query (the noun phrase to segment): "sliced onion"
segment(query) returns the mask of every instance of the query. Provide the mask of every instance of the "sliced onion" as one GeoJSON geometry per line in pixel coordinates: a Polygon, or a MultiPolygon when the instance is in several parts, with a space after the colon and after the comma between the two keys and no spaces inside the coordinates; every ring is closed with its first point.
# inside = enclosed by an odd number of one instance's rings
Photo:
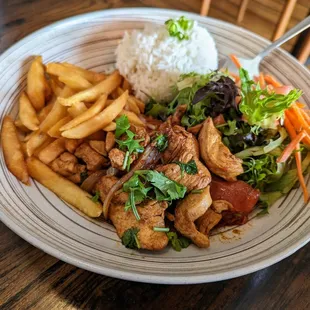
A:
{"type": "Polygon", "coordinates": [[[129,172],[116,182],[112,187],[108,193],[105,199],[103,207],[103,212],[105,219],[108,219],[109,207],[112,199],[116,191],[118,191],[123,185],[126,182],[130,179],[136,170],[144,169],[146,168],[150,168],[156,164],[160,159],[160,154],[156,147],[152,144],[150,144],[146,147],[145,151],[137,161],[135,165],[130,172],[129,172]]]}
{"type": "Polygon", "coordinates": [[[105,173],[109,176],[115,176],[119,171],[117,168],[111,167],[107,169],[107,173],[105,173]]]}
{"type": "Polygon", "coordinates": [[[82,189],[90,193],[91,193],[96,184],[100,179],[102,176],[106,175],[106,170],[100,170],[93,173],[84,180],[81,186],[82,189]]]}

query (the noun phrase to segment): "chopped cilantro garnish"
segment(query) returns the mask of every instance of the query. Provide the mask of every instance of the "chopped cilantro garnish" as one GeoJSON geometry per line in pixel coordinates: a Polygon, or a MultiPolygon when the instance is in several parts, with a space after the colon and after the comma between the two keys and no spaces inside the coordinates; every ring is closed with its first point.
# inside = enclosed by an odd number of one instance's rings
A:
{"type": "Polygon", "coordinates": [[[160,152],[164,152],[168,146],[168,140],[167,136],[163,134],[159,134],[154,140],[156,143],[156,147],[160,152]]]}
{"type": "Polygon", "coordinates": [[[185,171],[188,175],[189,174],[193,175],[198,173],[198,169],[195,160],[192,160],[187,163],[183,163],[179,161],[173,162],[176,163],[178,165],[179,165],[181,172],[181,177],[183,177],[185,171]]]}
{"type": "Polygon", "coordinates": [[[134,249],[140,249],[140,243],[137,235],[139,231],[139,229],[134,227],[133,228],[127,229],[124,233],[121,239],[122,240],[122,244],[127,248],[134,249]]]}
{"type": "Polygon", "coordinates": [[[172,246],[174,250],[179,252],[183,249],[181,248],[187,248],[191,243],[191,241],[185,237],[182,236],[180,237],[179,238],[176,232],[168,232],[167,235],[172,246]]]}
{"type": "Polygon", "coordinates": [[[96,191],[95,195],[93,196],[92,196],[91,200],[96,203],[100,202],[99,201],[100,195],[100,191],[96,191]]]}
{"type": "Polygon", "coordinates": [[[189,38],[190,32],[194,25],[194,21],[190,20],[183,16],[181,16],[178,20],[170,19],[165,22],[166,27],[171,37],[177,37],[180,41],[183,40],[188,40],[189,38]]]}

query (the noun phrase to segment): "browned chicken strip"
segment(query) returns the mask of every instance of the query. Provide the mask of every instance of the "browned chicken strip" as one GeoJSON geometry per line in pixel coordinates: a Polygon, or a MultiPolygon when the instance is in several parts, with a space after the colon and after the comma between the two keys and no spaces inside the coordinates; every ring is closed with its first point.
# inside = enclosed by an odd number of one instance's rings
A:
{"type": "Polygon", "coordinates": [[[179,183],[187,187],[187,191],[191,191],[195,189],[200,189],[204,188],[209,184],[211,180],[211,176],[208,170],[199,160],[195,160],[197,166],[198,172],[197,174],[191,174],[183,173],[182,177],[180,166],[174,163],[169,164],[165,165],[160,165],[156,167],[156,171],[162,172],[170,179],[179,183]]]}
{"type": "MultiPolygon", "coordinates": [[[[108,193],[112,187],[118,180],[118,178],[114,176],[110,176],[106,175],[108,176],[103,176],[96,185],[96,191],[100,191],[100,198],[103,203],[108,193]]],[[[122,192],[115,194],[112,200],[112,203],[125,205],[125,204],[128,199],[128,193],[122,192]]]]}
{"type": "Polygon", "coordinates": [[[200,217],[199,217],[197,221],[196,222],[197,227],[200,232],[206,235],[208,235],[211,230],[212,229],[219,223],[222,218],[222,215],[218,213],[217,213],[210,208],[200,217]]]}
{"type": "Polygon", "coordinates": [[[77,148],[75,152],[75,156],[81,159],[86,163],[88,171],[89,170],[98,170],[100,169],[107,164],[107,159],[103,156],[98,153],[90,147],[91,146],[87,143],[83,143],[77,148]]]}
{"type": "Polygon", "coordinates": [[[177,230],[183,235],[191,239],[198,247],[205,248],[209,247],[210,244],[208,236],[198,230],[194,222],[203,215],[208,209],[212,203],[212,200],[210,194],[210,189],[208,185],[201,193],[195,193],[189,194],[186,198],[179,202],[175,210],[175,220],[174,225],[177,230]]]}
{"type": "Polygon", "coordinates": [[[139,214],[141,218],[140,221],[137,221],[134,215],[131,211],[125,211],[124,204],[111,205],[109,213],[110,218],[112,222],[116,229],[118,235],[121,238],[126,230],[134,227],[140,229],[137,235],[141,248],[141,249],[152,250],[162,250],[167,246],[168,242],[168,238],[165,232],[157,232],[152,229],[155,227],[165,227],[164,217],[165,211],[167,207],[167,202],[148,201],[137,207],[139,214]]]}
{"type": "Polygon", "coordinates": [[[243,173],[242,160],[234,156],[227,147],[223,144],[221,136],[219,132],[215,127],[211,118],[209,117],[204,123],[199,135],[200,154],[204,161],[207,167],[215,174],[229,181],[235,181],[237,176],[243,173]]]}
{"type": "MultiPolygon", "coordinates": [[[[125,152],[116,148],[113,148],[109,153],[109,157],[111,164],[112,167],[118,169],[122,171],[126,169],[126,167],[123,167],[123,165],[125,157],[125,152]]],[[[136,156],[132,155],[130,157],[130,165],[136,158],[136,156]]]]}

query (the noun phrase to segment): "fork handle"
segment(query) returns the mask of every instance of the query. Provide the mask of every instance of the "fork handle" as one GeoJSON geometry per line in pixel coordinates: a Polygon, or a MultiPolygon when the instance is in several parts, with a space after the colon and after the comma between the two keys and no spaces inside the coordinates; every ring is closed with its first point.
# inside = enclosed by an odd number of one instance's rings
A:
{"type": "Polygon", "coordinates": [[[268,46],[268,47],[258,54],[255,58],[259,58],[261,59],[268,55],[269,53],[287,41],[309,27],[310,25],[310,16],[309,16],[306,18],[291,29],[287,32],[281,37],[268,46]]]}

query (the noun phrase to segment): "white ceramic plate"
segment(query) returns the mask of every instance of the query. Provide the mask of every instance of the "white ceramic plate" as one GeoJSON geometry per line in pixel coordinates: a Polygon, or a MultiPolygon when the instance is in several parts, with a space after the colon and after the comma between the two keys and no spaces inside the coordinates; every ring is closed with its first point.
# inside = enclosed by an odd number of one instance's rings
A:
{"type": "MultiPolygon", "coordinates": [[[[257,219],[254,213],[249,223],[238,229],[238,233],[232,228],[223,233],[217,232],[211,239],[211,247],[207,249],[199,249],[193,245],[179,253],[169,248],[159,253],[131,251],[123,247],[112,226],[101,221],[90,220],[65,204],[52,193],[36,182],[32,183],[31,187],[23,186],[7,171],[1,151],[0,160],[1,165],[0,192],[0,219],[9,227],[27,241],[59,259],[88,270],[113,277],[145,282],[178,284],[216,281],[231,278],[250,273],[275,263],[291,254],[308,242],[310,237],[310,207],[304,205],[301,190],[294,190],[272,207],[270,215],[257,219]]],[[[0,113],[1,122],[5,114],[16,115],[18,94],[25,88],[26,76],[32,55],[43,54],[44,62],[57,61],[67,61],[93,70],[102,71],[115,62],[114,50],[124,31],[141,27],[148,22],[163,22],[169,18],[185,14],[190,18],[196,19],[201,25],[207,27],[215,38],[220,54],[234,53],[238,55],[251,57],[265,46],[268,41],[243,29],[217,20],[177,11],[153,9],[121,9],[103,11],[78,16],[61,21],[33,33],[13,46],[0,57],[0,113]]],[[[304,91],[303,102],[310,104],[310,72],[283,50],[278,50],[264,61],[262,69],[278,78],[282,83],[295,85],[304,91]]]]}

